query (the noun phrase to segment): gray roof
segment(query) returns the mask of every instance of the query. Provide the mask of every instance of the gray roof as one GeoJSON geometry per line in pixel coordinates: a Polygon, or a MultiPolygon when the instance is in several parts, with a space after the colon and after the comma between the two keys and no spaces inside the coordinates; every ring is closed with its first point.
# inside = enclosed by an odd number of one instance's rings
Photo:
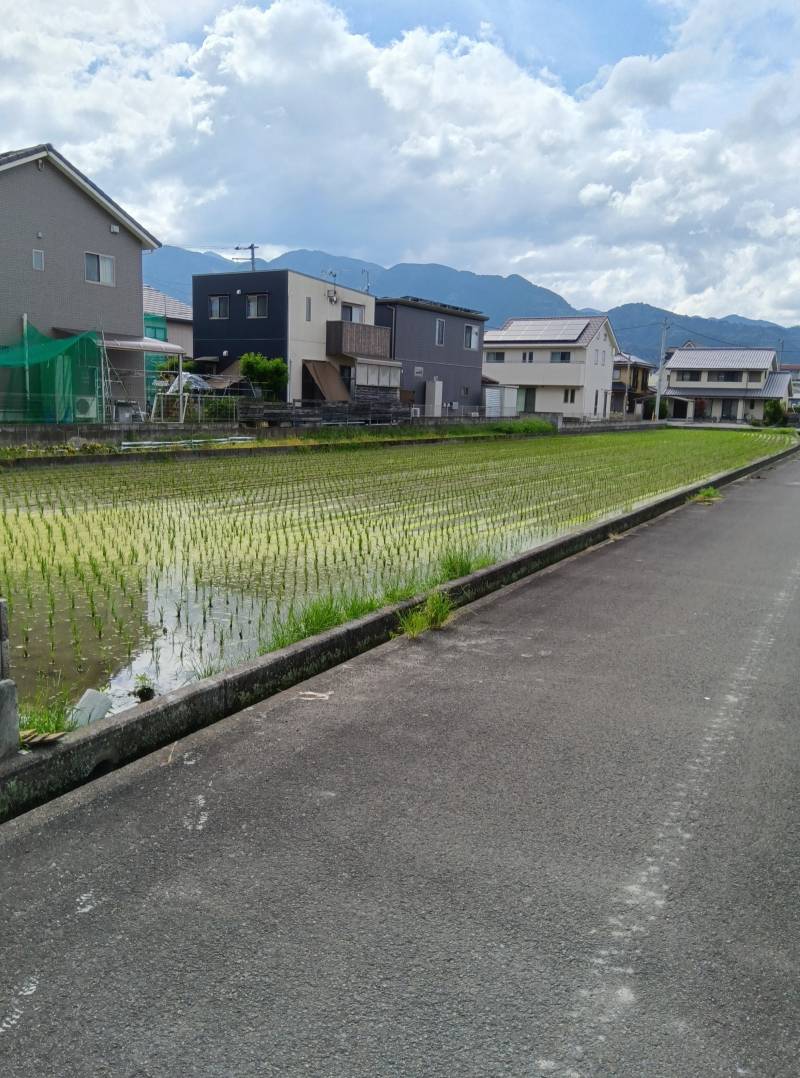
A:
{"type": "Polygon", "coordinates": [[[47,158],[51,160],[54,166],[94,200],[101,205],[148,249],[155,249],[162,246],[157,239],[92,181],[81,172],[48,142],[27,148],[0,153],[0,171],[15,167],[30,162],[47,158]]]}
{"type": "Polygon", "coordinates": [[[675,351],[665,365],[667,370],[676,369],[696,370],[711,369],[729,369],[736,370],[751,369],[768,370],[776,366],[777,356],[775,349],[720,348],[715,349],[683,348],[675,351]]]}
{"type": "Polygon", "coordinates": [[[570,345],[584,348],[607,321],[607,316],[578,316],[543,318],[509,318],[499,330],[487,330],[484,336],[485,346],[501,344],[570,345]]]}
{"type": "Polygon", "coordinates": [[[193,322],[193,311],[191,305],[186,304],[148,285],[143,285],[143,305],[144,313],[163,316],[169,319],[178,321],[193,322]]]}
{"type": "Polygon", "coordinates": [[[453,315],[476,321],[487,321],[489,316],[476,310],[443,302],[412,296],[404,296],[400,297],[384,297],[376,298],[376,304],[397,305],[417,308],[445,314],[453,315]]]}
{"type": "Polygon", "coordinates": [[[633,354],[620,352],[613,357],[614,364],[629,364],[636,365],[656,370],[657,364],[637,356],[633,354]]]}
{"type": "Polygon", "coordinates": [[[705,399],[733,398],[754,399],[781,399],[791,393],[791,375],[787,372],[771,372],[762,386],[750,387],[743,384],[733,387],[710,387],[706,385],[689,384],[684,387],[667,387],[662,394],[667,397],[690,399],[700,398],[705,399]]]}

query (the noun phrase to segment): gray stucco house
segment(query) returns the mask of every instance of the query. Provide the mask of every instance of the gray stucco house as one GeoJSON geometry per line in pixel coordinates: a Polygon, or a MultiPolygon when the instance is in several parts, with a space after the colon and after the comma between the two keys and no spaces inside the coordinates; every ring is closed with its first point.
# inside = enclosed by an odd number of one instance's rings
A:
{"type": "Polygon", "coordinates": [[[131,401],[143,407],[146,399],[144,352],[180,353],[181,347],[144,339],[143,320],[142,253],[160,247],[158,240],[49,143],[0,154],[0,346],[18,343],[29,326],[54,339],[94,332],[105,354],[102,368],[105,392],[96,394],[107,414],[86,414],[85,419],[114,418],[114,402],[131,401]]]}
{"type": "Polygon", "coordinates": [[[440,381],[442,412],[447,413],[467,412],[480,406],[482,397],[481,382],[484,326],[489,317],[474,310],[414,297],[405,296],[400,298],[380,298],[375,303],[375,323],[391,328],[391,358],[401,363],[401,398],[410,404],[425,407],[429,383],[440,381]]]}

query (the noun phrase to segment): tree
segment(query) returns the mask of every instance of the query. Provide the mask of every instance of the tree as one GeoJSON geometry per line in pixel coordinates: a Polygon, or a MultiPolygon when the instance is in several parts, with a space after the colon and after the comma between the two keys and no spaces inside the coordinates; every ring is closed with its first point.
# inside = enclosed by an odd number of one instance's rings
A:
{"type": "MultiPolygon", "coordinates": [[[[653,418],[655,410],[655,397],[646,397],[643,403],[643,419],[650,420],[653,418]]],[[[667,401],[662,398],[659,408],[659,417],[664,420],[668,415],[668,408],[667,401]]]]}
{"type": "Polygon", "coordinates": [[[769,426],[781,424],[784,421],[786,413],[783,403],[777,399],[767,400],[764,405],[764,423],[769,426]]]}
{"type": "MultiPolygon", "coordinates": [[[[164,373],[177,373],[179,369],[179,356],[170,356],[158,365],[157,370],[164,373]]],[[[182,367],[184,372],[190,372],[194,370],[195,366],[194,362],[190,359],[184,359],[182,367]]]]}
{"type": "Polygon", "coordinates": [[[285,392],[288,381],[288,366],[283,358],[267,359],[263,354],[250,352],[241,356],[240,367],[242,375],[261,390],[262,398],[269,400],[277,400],[285,397],[285,392]]]}

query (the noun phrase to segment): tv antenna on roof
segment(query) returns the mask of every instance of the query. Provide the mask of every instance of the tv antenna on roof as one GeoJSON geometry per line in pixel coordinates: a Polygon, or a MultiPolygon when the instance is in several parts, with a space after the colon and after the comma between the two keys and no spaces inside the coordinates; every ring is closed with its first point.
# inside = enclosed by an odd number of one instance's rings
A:
{"type": "Polygon", "coordinates": [[[370,293],[370,274],[368,269],[362,267],[361,274],[362,278],[365,282],[364,292],[370,293]]]}

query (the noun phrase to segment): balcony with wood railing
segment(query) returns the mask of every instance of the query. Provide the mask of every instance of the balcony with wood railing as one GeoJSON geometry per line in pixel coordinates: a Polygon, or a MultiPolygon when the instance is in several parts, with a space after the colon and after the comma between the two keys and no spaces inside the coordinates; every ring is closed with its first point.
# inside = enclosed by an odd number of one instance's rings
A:
{"type": "Polygon", "coordinates": [[[362,357],[370,359],[387,360],[391,359],[391,330],[387,327],[348,321],[327,321],[326,352],[331,356],[344,355],[362,357]]]}

